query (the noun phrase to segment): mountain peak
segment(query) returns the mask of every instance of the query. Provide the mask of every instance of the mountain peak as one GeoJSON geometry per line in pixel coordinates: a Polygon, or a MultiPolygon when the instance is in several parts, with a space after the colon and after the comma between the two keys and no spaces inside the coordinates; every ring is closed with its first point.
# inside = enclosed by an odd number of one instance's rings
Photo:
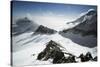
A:
{"type": "Polygon", "coordinates": [[[47,48],[49,46],[53,47],[51,46],[55,46],[59,45],[59,44],[52,40],[50,40],[47,45],[47,48]]]}
{"type": "Polygon", "coordinates": [[[75,21],[73,21],[69,23],[73,23],[74,25],[74,27],[67,29],[62,30],[64,31],[60,31],[60,33],[62,36],[70,39],[74,42],[80,45],[92,48],[93,47],[97,46],[97,14],[96,10],[92,9],[91,9],[86,12],[88,13],[85,13],[82,17],[81,15],[79,19],[78,17],[75,21]],[[78,24],[76,26],[74,23],[78,24]]]}
{"type": "Polygon", "coordinates": [[[12,24],[12,35],[17,35],[21,34],[25,32],[32,32],[36,30],[38,26],[38,24],[31,20],[27,17],[23,17],[25,18],[20,18],[16,20],[15,24],[12,24]]]}
{"type": "Polygon", "coordinates": [[[93,19],[93,17],[97,15],[97,13],[95,9],[89,9],[88,11],[80,14],[78,18],[70,22],[65,23],[68,24],[72,23],[75,24],[76,23],[77,24],[78,23],[79,24],[85,21],[88,21],[93,19]]]}
{"type": "Polygon", "coordinates": [[[41,25],[36,29],[35,34],[39,34],[37,33],[42,34],[54,34],[56,31],[47,27],[46,27],[42,25],[41,25]]]}
{"type": "Polygon", "coordinates": [[[86,15],[92,15],[96,14],[96,10],[94,9],[90,9],[88,10],[86,15]]]}

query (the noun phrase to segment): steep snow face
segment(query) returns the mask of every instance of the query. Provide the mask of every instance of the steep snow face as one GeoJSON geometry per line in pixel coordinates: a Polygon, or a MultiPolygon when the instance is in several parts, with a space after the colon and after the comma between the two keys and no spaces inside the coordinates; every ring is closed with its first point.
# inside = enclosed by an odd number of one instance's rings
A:
{"type": "Polygon", "coordinates": [[[14,61],[13,65],[17,66],[26,65],[30,65],[45,64],[52,64],[52,59],[50,59],[46,61],[40,61],[36,59],[39,53],[45,49],[47,44],[50,40],[52,40],[60,44],[62,44],[60,45],[64,48],[60,48],[64,51],[62,52],[67,52],[71,53],[76,56],[79,56],[81,53],[86,54],[87,52],[91,52],[92,56],[94,57],[98,54],[96,54],[97,52],[96,47],[92,48],[84,47],[72,42],[70,39],[62,37],[62,36],[57,33],[52,35],[39,35],[41,34],[35,35],[31,35],[34,33],[24,33],[18,36],[14,37],[13,42],[13,49],[12,53],[13,57],[13,63],[14,61]]]}
{"type": "MultiPolygon", "coordinates": [[[[87,31],[88,30],[90,30],[94,28],[95,27],[96,27],[97,21],[97,14],[96,10],[92,9],[88,10],[88,11],[81,14],[80,15],[77,19],[73,20],[74,21],[67,22],[67,25],[72,25],[68,28],[72,28],[78,26],[76,27],[87,31]],[[93,23],[94,25],[94,26],[92,25],[93,23]]],[[[66,29],[66,28],[65,27],[65,29],[66,29]]],[[[95,28],[95,29],[96,29],[97,28],[95,28]]]]}
{"type": "Polygon", "coordinates": [[[86,36],[82,35],[79,33],[75,34],[71,32],[66,32],[68,33],[61,33],[62,36],[70,39],[74,42],[80,45],[92,48],[92,47],[96,47],[97,45],[97,38],[95,36],[91,35],[86,36]]]}
{"type": "Polygon", "coordinates": [[[73,23],[76,24],[82,23],[82,22],[91,20],[93,16],[94,17],[97,13],[96,10],[92,9],[89,9],[87,12],[81,13],[79,17],[76,19],[70,22],[67,22],[67,24],[73,23]]]}
{"type": "Polygon", "coordinates": [[[72,24],[76,23],[75,24],[77,23],[77,25],[76,25],[72,28],[68,29],[65,29],[59,33],[62,35],[62,36],[70,39],[74,42],[83,46],[90,47],[96,47],[97,45],[97,14],[95,10],[91,9],[89,10],[85,13],[79,17],[79,18],[72,22],[69,22],[69,25],[71,23],[72,24]]]}
{"type": "MultiPolygon", "coordinates": [[[[80,24],[81,23],[85,24],[83,23],[86,22],[86,24],[91,24],[93,23],[96,27],[96,23],[93,22],[96,22],[97,18],[96,16],[97,14],[96,10],[92,9],[90,9],[86,12],[82,13],[77,17],[69,21],[63,21],[66,22],[66,23],[60,26],[59,25],[60,29],[58,31],[64,30],[65,29],[69,29],[74,27],[80,24]],[[92,23],[90,23],[90,22],[91,22],[92,23]]],[[[87,25],[84,27],[80,27],[83,29],[85,28],[85,31],[87,27],[89,29],[95,27],[93,26],[88,27],[87,25]]]]}
{"type": "Polygon", "coordinates": [[[77,56],[78,56],[83,53],[84,54],[88,53],[86,52],[91,52],[93,55],[94,58],[96,54],[93,53],[98,50],[96,50],[96,47],[92,48],[85,47],[78,45],[80,44],[75,43],[71,40],[67,38],[62,37],[62,36],[57,33],[58,34],[53,35],[52,40],[54,40],[56,42],[61,44],[65,49],[65,51],[69,51],[68,52],[73,54],[77,56]]]}

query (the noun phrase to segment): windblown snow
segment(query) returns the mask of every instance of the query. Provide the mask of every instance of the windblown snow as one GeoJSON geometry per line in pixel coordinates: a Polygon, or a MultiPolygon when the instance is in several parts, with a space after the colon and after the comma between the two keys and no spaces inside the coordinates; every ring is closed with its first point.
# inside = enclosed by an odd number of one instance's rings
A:
{"type": "Polygon", "coordinates": [[[62,37],[62,36],[58,34],[60,33],[58,33],[51,35],[40,35],[42,34],[37,35],[33,36],[35,35],[32,36],[32,33],[24,33],[18,36],[13,37],[13,49],[14,47],[13,52],[13,63],[14,61],[13,65],[19,65],[17,66],[21,65],[19,66],[24,65],[30,65],[45,64],[52,64],[51,61],[52,63],[52,59],[50,59],[47,61],[42,61],[36,60],[38,54],[44,49],[45,49],[47,42],[50,42],[48,41],[52,40],[58,43],[62,46],[63,46],[63,51],[65,52],[69,52],[76,56],[79,56],[81,53],[86,54],[87,52],[91,52],[91,53],[94,58],[96,54],[97,56],[96,52],[96,50],[97,52],[96,47],[92,48],[84,47],[77,44],[71,41],[70,39],[62,37]]]}
{"type": "MultiPolygon", "coordinates": [[[[33,30],[32,28],[31,32],[25,32],[20,34],[16,36],[12,36],[12,60],[14,66],[19,66],[28,65],[32,65],[47,64],[52,64],[52,61],[54,60],[50,59],[46,61],[38,60],[37,59],[38,54],[46,48],[47,43],[51,40],[52,40],[61,45],[62,47],[59,48],[63,50],[63,52],[67,52],[72,54],[78,57],[79,55],[83,53],[83,54],[87,54],[85,53],[89,52],[91,53],[93,58],[96,57],[97,53],[97,47],[95,47],[91,48],[80,45],[74,42],[71,39],[67,38],[66,38],[59,34],[59,32],[55,33],[51,34],[53,35],[45,34],[36,34],[34,35],[35,32],[33,30]]],[[[82,14],[81,18],[79,18],[72,22],[70,22],[64,26],[63,24],[63,28],[68,29],[70,27],[72,28],[73,27],[84,21],[84,20],[91,19],[91,17],[92,15],[87,16],[83,15],[82,14]]],[[[26,31],[28,30],[26,29],[25,29],[26,31]]],[[[45,32],[44,29],[43,31],[45,32]]],[[[85,14],[87,14],[86,12],[85,14]]]]}

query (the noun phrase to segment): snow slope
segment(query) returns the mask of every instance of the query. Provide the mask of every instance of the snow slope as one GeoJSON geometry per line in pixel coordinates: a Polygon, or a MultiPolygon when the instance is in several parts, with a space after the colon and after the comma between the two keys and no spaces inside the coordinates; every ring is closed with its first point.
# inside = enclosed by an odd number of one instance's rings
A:
{"type": "MultiPolygon", "coordinates": [[[[74,21],[68,23],[70,24],[70,23],[76,26],[73,27],[68,29],[66,28],[64,30],[60,31],[60,33],[62,36],[70,39],[74,42],[83,46],[89,47],[93,48],[91,47],[96,47],[97,45],[97,11],[93,9],[91,9],[89,10],[81,15],[81,16],[74,21]],[[75,24],[77,23],[78,25],[75,25],[75,24]]],[[[68,26],[68,25],[67,23],[66,27],[68,26]]]]}
{"type": "Polygon", "coordinates": [[[44,50],[42,49],[45,49],[46,46],[49,41],[52,40],[58,43],[62,46],[63,46],[64,50],[63,48],[63,52],[67,52],[71,53],[76,56],[79,56],[81,53],[86,54],[88,52],[90,52],[94,58],[97,54],[97,52],[96,47],[92,48],[84,47],[77,44],[71,41],[70,39],[62,37],[61,35],[57,33],[52,35],[39,35],[41,34],[35,35],[31,35],[34,33],[24,33],[18,36],[12,38],[14,38],[13,41],[13,49],[12,53],[13,57],[12,60],[13,58],[13,64],[14,66],[29,65],[45,64],[52,64],[52,59],[50,59],[47,61],[42,61],[36,60],[37,57],[40,52],[44,50]]]}

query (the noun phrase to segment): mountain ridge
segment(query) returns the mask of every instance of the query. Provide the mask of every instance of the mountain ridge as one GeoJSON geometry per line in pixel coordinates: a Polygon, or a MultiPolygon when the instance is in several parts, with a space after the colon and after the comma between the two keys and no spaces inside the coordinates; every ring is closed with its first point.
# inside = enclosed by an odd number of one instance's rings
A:
{"type": "Polygon", "coordinates": [[[58,31],[56,31],[53,29],[51,29],[42,25],[41,25],[35,30],[34,34],[53,34],[57,32],[58,31]]]}
{"type": "MultiPolygon", "coordinates": [[[[89,10],[91,11],[86,13],[86,14],[81,17],[80,16],[81,20],[83,17],[83,21],[82,19],[79,23],[78,21],[79,24],[73,27],[74,28],[65,29],[59,32],[59,34],[63,35],[62,36],[70,39],[74,42],[84,46],[92,47],[97,46],[97,14],[95,10],[89,10]]],[[[80,20],[79,18],[77,19],[80,20]]]]}
{"type": "Polygon", "coordinates": [[[32,32],[36,30],[38,26],[38,24],[37,24],[33,21],[28,18],[29,17],[26,17],[18,19],[17,20],[14,24],[13,23],[11,28],[12,30],[12,35],[16,35],[14,36],[21,34],[25,32],[32,32]]]}
{"type": "Polygon", "coordinates": [[[50,40],[47,44],[45,49],[41,52],[38,54],[37,59],[38,60],[47,61],[48,59],[52,59],[53,61],[51,62],[55,64],[60,63],[74,63],[81,62],[79,61],[76,60],[78,59],[82,60],[80,61],[82,62],[91,61],[89,60],[94,61],[95,61],[95,59],[96,57],[93,58],[90,52],[87,52],[86,55],[82,54],[81,53],[79,57],[78,57],[68,52],[63,52],[61,48],[60,50],[61,46],[61,45],[52,40],[50,40]],[[59,47],[59,45],[60,45],[60,46],[59,47]],[[67,55],[67,56],[66,57],[66,55],[67,55]]]}

